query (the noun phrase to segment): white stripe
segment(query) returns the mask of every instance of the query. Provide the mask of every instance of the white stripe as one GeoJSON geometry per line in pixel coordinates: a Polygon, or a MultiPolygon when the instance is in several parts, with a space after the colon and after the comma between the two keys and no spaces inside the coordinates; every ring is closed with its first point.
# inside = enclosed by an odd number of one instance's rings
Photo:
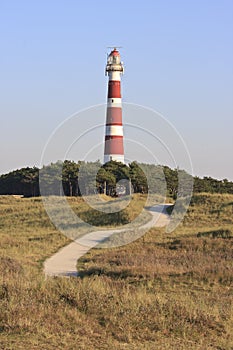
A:
{"type": "Polygon", "coordinates": [[[110,71],[108,72],[109,78],[109,80],[114,81],[121,81],[121,73],[118,71],[110,71]]]}
{"type": "Polygon", "coordinates": [[[107,155],[104,155],[104,163],[106,163],[110,161],[111,160],[120,162],[124,163],[124,155],[120,154],[111,154],[107,155]]]}
{"type": "Polygon", "coordinates": [[[122,99],[120,98],[108,98],[107,103],[107,107],[122,107],[121,103],[122,101],[122,99]]]}
{"type": "Polygon", "coordinates": [[[122,125],[110,125],[106,126],[106,136],[123,136],[123,129],[122,125]]]}

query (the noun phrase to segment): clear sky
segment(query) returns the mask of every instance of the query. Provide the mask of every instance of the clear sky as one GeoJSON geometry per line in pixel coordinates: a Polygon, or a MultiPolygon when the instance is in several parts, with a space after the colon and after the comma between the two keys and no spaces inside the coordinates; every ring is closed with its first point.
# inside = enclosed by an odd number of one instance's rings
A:
{"type": "Polygon", "coordinates": [[[123,100],[150,107],[160,112],[176,127],[183,137],[188,147],[196,175],[233,179],[233,0],[172,1],[160,0],[130,1],[80,0],[0,0],[0,107],[1,133],[0,174],[25,166],[39,165],[42,150],[48,138],[57,125],[70,115],[86,107],[105,102],[107,80],[104,75],[107,47],[113,45],[122,46],[121,55],[126,67],[123,83],[123,100]]]}

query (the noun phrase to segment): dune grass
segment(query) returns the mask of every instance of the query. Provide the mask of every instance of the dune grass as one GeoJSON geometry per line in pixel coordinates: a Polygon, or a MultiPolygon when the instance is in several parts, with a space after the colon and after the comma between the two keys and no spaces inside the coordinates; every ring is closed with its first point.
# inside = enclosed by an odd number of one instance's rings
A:
{"type": "MultiPolygon", "coordinates": [[[[104,195],[100,195],[100,198],[102,198],[102,202],[94,208],[90,208],[88,203],[87,203],[81,198],[77,197],[69,198],[68,201],[75,213],[84,221],[88,223],[93,226],[102,227],[111,227],[122,226],[126,224],[131,223],[142,211],[145,205],[147,199],[147,195],[136,194],[132,196],[133,197],[128,196],[120,198],[113,198],[104,195]],[[108,206],[111,205],[111,212],[104,212],[104,206],[105,202],[108,206]],[[103,211],[100,210],[103,208],[103,211]]],[[[145,218],[146,221],[150,219],[148,214],[145,218]]]]}
{"type": "MultiPolygon", "coordinates": [[[[147,234],[130,245],[109,249],[93,249],[78,262],[81,278],[44,278],[42,267],[43,260],[69,241],[55,229],[48,219],[40,199],[19,199],[8,196],[0,198],[0,349],[24,349],[89,349],[121,349],[133,350],[156,349],[166,350],[198,349],[232,350],[233,306],[232,288],[233,276],[233,242],[232,238],[233,226],[232,206],[233,196],[221,195],[199,194],[194,196],[189,210],[182,224],[172,234],[166,234],[164,229],[151,229],[147,234]],[[209,234],[219,230],[228,230],[227,238],[209,234]]],[[[85,213],[87,209],[79,199],[70,199],[70,204],[78,211],[85,213]]],[[[133,216],[134,208],[130,207],[128,214],[133,216]]]]}

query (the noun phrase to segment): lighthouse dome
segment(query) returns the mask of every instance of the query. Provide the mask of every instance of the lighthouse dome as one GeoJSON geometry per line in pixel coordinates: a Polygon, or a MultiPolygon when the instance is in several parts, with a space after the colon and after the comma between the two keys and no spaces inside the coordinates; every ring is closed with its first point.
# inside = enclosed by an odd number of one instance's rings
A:
{"type": "Polygon", "coordinates": [[[112,49],[112,53],[111,51],[110,55],[115,56],[120,56],[119,52],[115,47],[113,51],[112,49]]]}
{"type": "Polygon", "coordinates": [[[120,64],[121,62],[121,60],[119,52],[115,47],[111,52],[108,57],[108,64],[120,64]]]}

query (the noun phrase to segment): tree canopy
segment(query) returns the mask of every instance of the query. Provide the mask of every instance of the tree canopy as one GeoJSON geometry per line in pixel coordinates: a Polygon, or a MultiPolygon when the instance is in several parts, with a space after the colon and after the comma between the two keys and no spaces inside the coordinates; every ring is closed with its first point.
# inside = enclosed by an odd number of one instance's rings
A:
{"type": "MultiPolygon", "coordinates": [[[[68,159],[63,162],[58,162],[45,166],[41,169],[34,167],[28,167],[19,169],[0,176],[0,195],[22,195],[26,197],[36,196],[40,196],[40,187],[39,182],[43,181],[43,194],[48,195],[54,195],[79,196],[82,194],[103,193],[113,196],[117,195],[117,184],[123,180],[127,180],[135,193],[146,193],[151,190],[154,193],[162,194],[165,188],[167,196],[175,198],[178,192],[185,192],[191,181],[193,181],[193,192],[225,193],[229,193],[233,194],[233,182],[226,180],[228,179],[219,180],[208,177],[200,178],[196,176],[194,178],[183,170],[176,169],[172,169],[167,166],[162,166],[150,164],[144,164],[134,161],[127,165],[115,161],[111,161],[103,165],[99,162],[75,162],[68,159]],[[181,178],[182,188],[178,188],[181,178]]],[[[129,186],[125,191],[130,192],[129,186]]]]}

